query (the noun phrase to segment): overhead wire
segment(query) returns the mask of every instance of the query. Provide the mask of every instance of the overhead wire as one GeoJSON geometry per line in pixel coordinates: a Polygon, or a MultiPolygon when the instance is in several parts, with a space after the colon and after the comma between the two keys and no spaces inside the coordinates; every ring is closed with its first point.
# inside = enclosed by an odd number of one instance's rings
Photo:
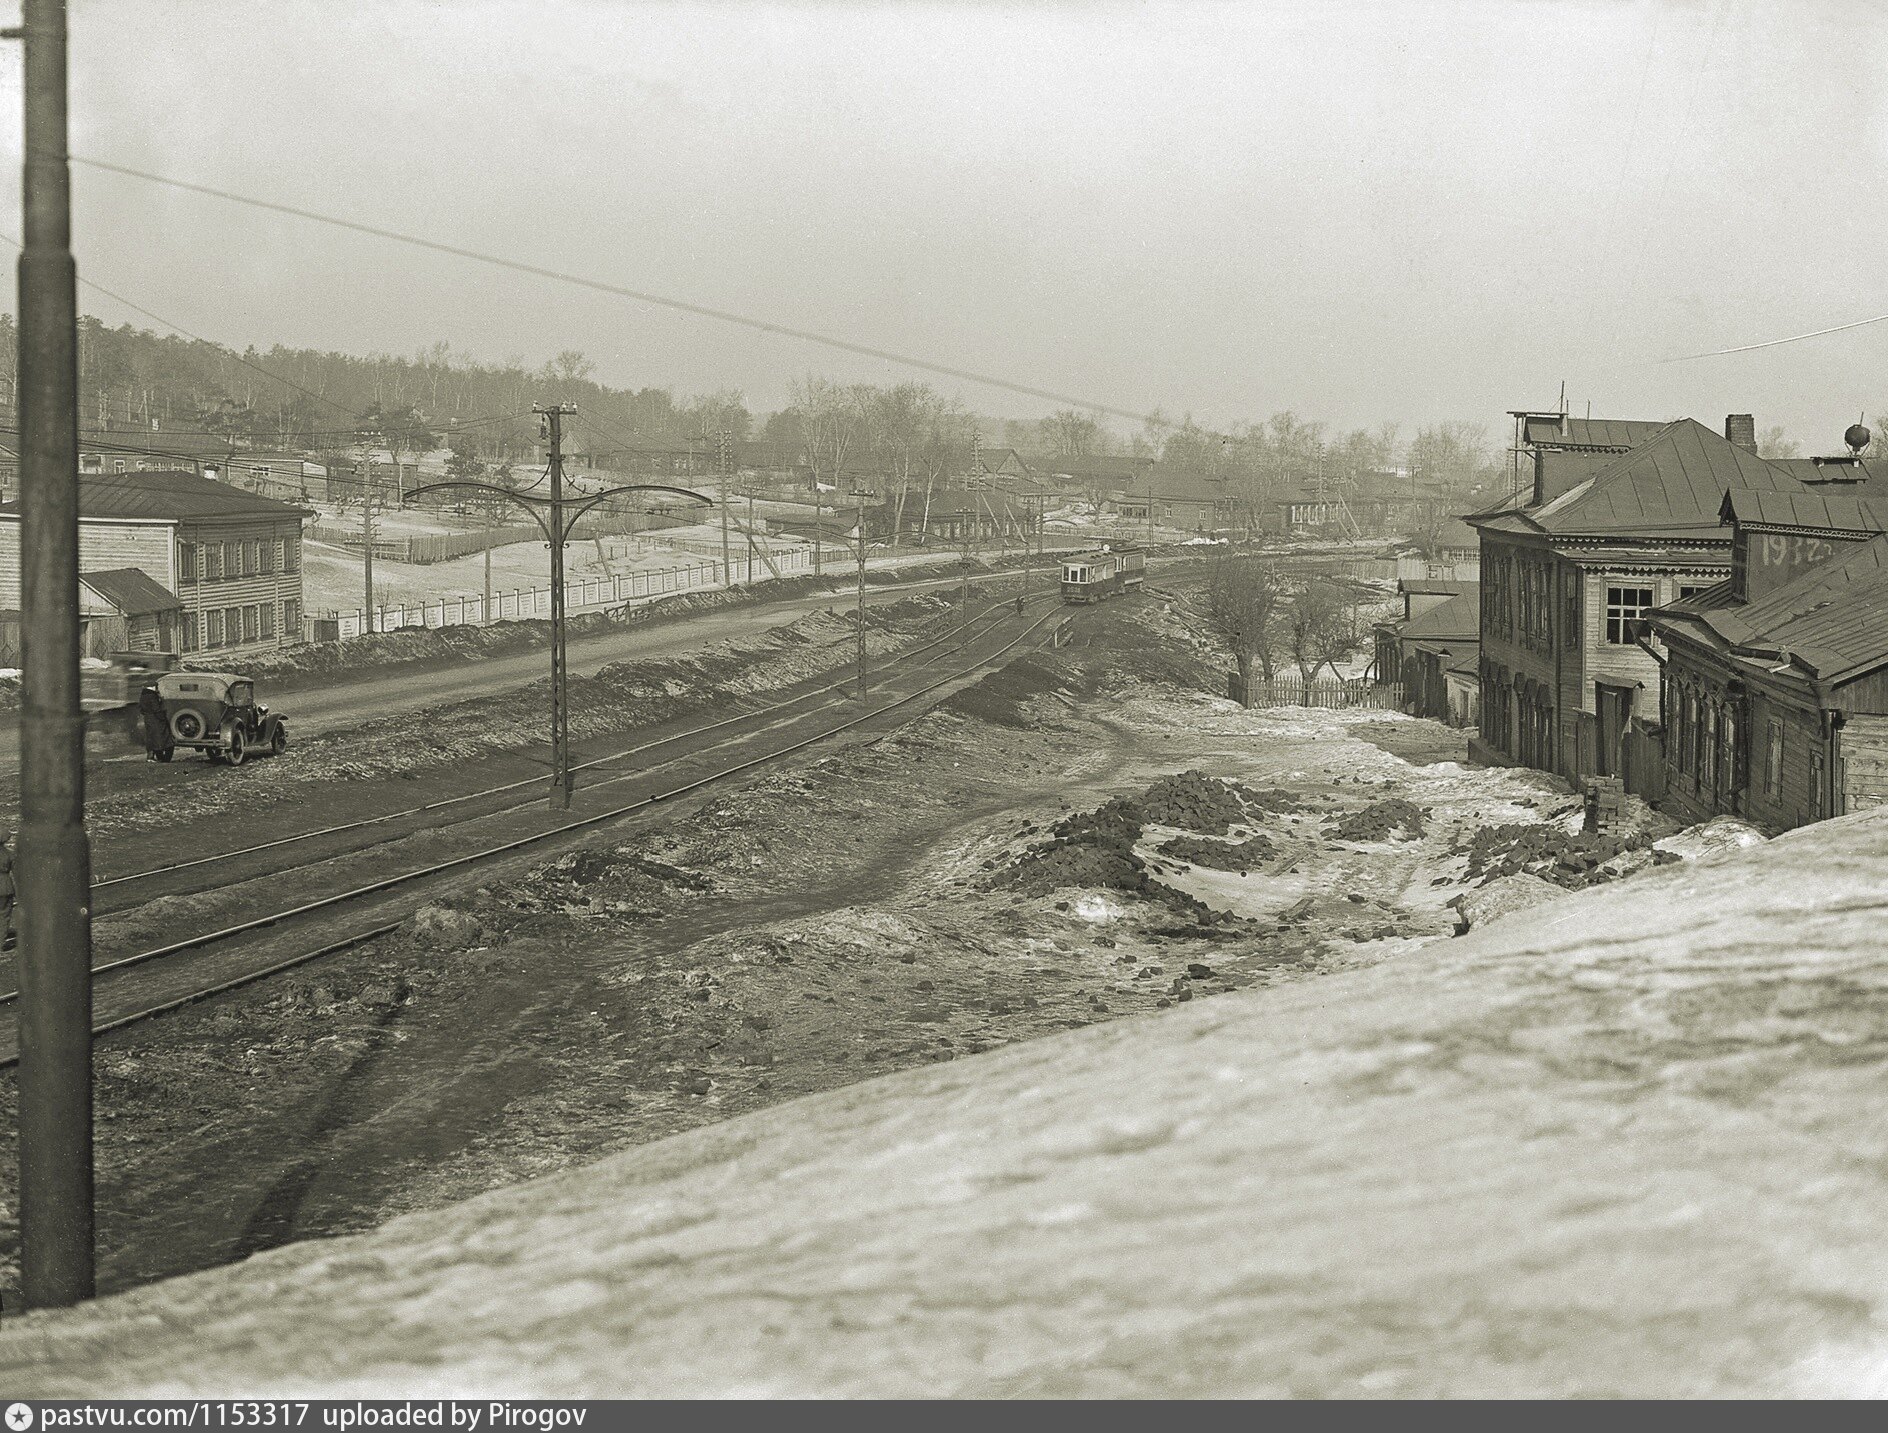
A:
{"type": "Polygon", "coordinates": [[[244,194],[77,154],[69,156],[74,164],[310,221],[654,306],[702,317],[1030,397],[1162,428],[1179,427],[1179,423],[1160,414],[1136,411],[827,334],[584,276],[298,206],[244,194]]]}
{"type": "MultiPolygon", "coordinates": [[[[360,415],[341,402],[244,357],[231,346],[198,334],[95,281],[79,275],[77,283],[191,341],[208,345],[225,358],[288,388],[292,389],[356,420],[356,427],[344,430],[316,430],[305,436],[352,435],[358,433],[360,415]]],[[[450,420],[452,428],[463,429],[518,419],[530,410],[520,410],[514,413],[450,420]]],[[[165,428],[164,432],[182,435],[219,437],[223,435],[165,428]]],[[[22,247],[20,240],[10,233],[0,232],[0,239],[17,249],[22,247]]]]}

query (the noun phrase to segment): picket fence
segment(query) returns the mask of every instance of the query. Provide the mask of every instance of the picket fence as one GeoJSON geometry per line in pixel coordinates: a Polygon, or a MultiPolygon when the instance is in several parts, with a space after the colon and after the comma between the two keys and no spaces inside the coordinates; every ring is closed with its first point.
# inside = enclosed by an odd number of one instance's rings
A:
{"type": "Polygon", "coordinates": [[[1235,671],[1228,674],[1228,696],[1248,708],[1296,706],[1329,709],[1347,709],[1402,710],[1406,698],[1404,685],[1400,683],[1379,684],[1363,679],[1316,678],[1307,683],[1299,674],[1280,674],[1269,680],[1256,680],[1247,685],[1235,671]]]}
{"type": "MultiPolygon", "coordinates": [[[[377,607],[372,630],[386,632],[404,628],[482,625],[486,622],[550,617],[551,587],[545,585],[493,593],[489,620],[482,595],[439,599],[422,603],[377,607]]],[[[565,609],[570,613],[723,585],[720,563],[704,563],[667,569],[614,574],[610,577],[575,580],[565,583],[565,609]]],[[[316,620],[315,640],[351,639],[368,630],[362,608],[316,620]]],[[[810,571],[812,554],[804,549],[772,554],[773,563],[783,576],[810,571]]],[[[743,578],[745,563],[739,556],[732,565],[737,582],[743,578]]],[[[769,576],[761,567],[756,575],[769,576]]]]}

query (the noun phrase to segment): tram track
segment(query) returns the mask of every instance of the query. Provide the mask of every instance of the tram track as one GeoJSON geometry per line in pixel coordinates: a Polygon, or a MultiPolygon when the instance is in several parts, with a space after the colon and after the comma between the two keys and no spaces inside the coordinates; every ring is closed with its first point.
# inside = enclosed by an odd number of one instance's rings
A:
{"type": "MultiPolygon", "coordinates": [[[[103,893],[213,867],[224,873],[231,862],[312,842],[376,829],[519,792],[532,791],[531,796],[477,814],[482,817],[527,808],[545,788],[546,777],[538,774],[342,823],[316,827],[248,845],[100,878],[92,883],[95,916],[117,915],[134,908],[137,902],[107,907],[99,898],[103,893]]],[[[608,771],[612,765],[717,731],[748,724],[764,727],[767,719],[800,707],[805,714],[836,703],[852,687],[849,681],[827,682],[780,701],[766,703],[718,721],[690,726],[660,737],[574,763],[572,773],[608,771]]],[[[898,669],[927,652],[957,650],[980,634],[983,624],[1012,610],[1012,602],[992,603],[965,624],[951,618],[952,630],[886,654],[872,676],[882,680],[895,676],[898,669]]],[[[590,791],[615,779],[607,777],[582,788],[590,791]]],[[[326,859],[336,859],[349,853],[345,850],[330,853],[326,859]]],[[[852,637],[834,645],[851,645],[852,637]]],[[[1032,599],[1031,606],[1048,599],[1032,599]]],[[[192,894],[186,890],[164,894],[192,894]]]]}
{"type": "MultiPolygon", "coordinates": [[[[369,902],[375,897],[457,871],[501,862],[530,848],[602,826],[771,763],[887,716],[945,687],[986,671],[1062,617],[1060,603],[1026,623],[1020,632],[967,665],[923,682],[912,690],[788,742],[599,811],[516,836],[185,939],[102,961],[93,966],[94,982],[103,981],[108,1001],[118,977],[196,952],[210,952],[240,937],[369,902]]],[[[94,1034],[102,1034],[350,949],[399,928],[411,913],[402,909],[397,916],[334,939],[211,978],[185,981],[185,988],[111,1012],[94,1024],[94,1034]]],[[[646,777],[758,737],[773,728],[765,726],[671,760],[625,773],[585,788],[590,792],[618,780],[646,777]]],[[[1000,619],[977,635],[963,629],[898,653],[900,661],[955,640],[959,652],[1001,632],[1000,619]]],[[[766,714],[764,709],[647,744],[652,748],[766,714]]],[[[10,1030],[0,1050],[0,1068],[15,1062],[18,1048],[10,1030]]],[[[775,712],[841,688],[829,687],[772,706],[775,712]]],[[[0,1009],[16,1004],[18,990],[0,991],[0,1009]]],[[[634,754],[622,751],[588,764],[592,767],[634,754]]],[[[514,805],[470,819],[483,820],[515,811],[514,805]]],[[[802,715],[808,717],[834,705],[830,698],[802,715]]],[[[907,671],[901,679],[930,677],[929,671],[907,671]]],[[[994,604],[977,622],[1011,605],[994,604]]],[[[491,791],[542,782],[535,778],[491,791]]],[[[382,824],[378,819],[353,824],[356,828],[382,824]]]]}

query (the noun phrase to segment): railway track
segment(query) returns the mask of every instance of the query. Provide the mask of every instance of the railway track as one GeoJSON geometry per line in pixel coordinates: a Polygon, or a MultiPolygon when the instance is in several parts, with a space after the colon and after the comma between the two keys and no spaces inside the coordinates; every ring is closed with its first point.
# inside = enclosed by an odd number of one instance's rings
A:
{"type": "MultiPolygon", "coordinates": [[[[358,946],[398,928],[411,913],[395,899],[469,869],[535,859],[537,849],[699,790],[885,718],[941,689],[985,671],[1059,621],[1063,609],[1056,603],[1008,636],[995,606],[977,619],[999,618],[979,632],[955,632],[897,653],[898,664],[955,641],[946,654],[996,643],[966,665],[936,676],[928,666],[907,665],[904,671],[873,674],[887,685],[881,700],[838,721],[813,720],[836,706],[829,687],[584,764],[590,769],[805,704],[812,696],[827,698],[794,716],[719,739],[661,762],[608,776],[577,793],[583,797],[620,782],[648,780],[653,787],[624,801],[563,820],[545,819],[541,828],[520,834],[475,833],[477,824],[518,815],[522,802],[470,816],[450,829],[476,839],[472,847],[201,934],[94,962],[95,1033],[102,1034],[358,946]],[[312,945],[297,944],[293,934],[304,923],[318,926],[323,916],[359,912],[366,923],[312,945]],[[759,739],[786,727],[784,742],[759,739]],[[750,754],[740,749],[749,744],[766,748],[750,754]],[[719,754],[741,759],[702,762],[719,754]]],[[[431,811],[445,802],[335,828],[352,833],[431,811]]],[[[14,1031],[0,1033],[0,1068],[18,1059],[14,1031]]],[[[318,861],[325,866],[352,857],[372,858],[384,840],[318,861]]],[[[542,777],[467,794],[474,798],[540,785],[542,777]]],[[[186,862],[99,882],[140,880],[196,864],[186,862]]],[[[255,851],[277,851],[315,833],[259,845],[255,851]]],[[[18,990],[0,991],[0,1011],[14,1007],[18,990]]]]}
{"type": "MultiPolygon", "coordinates": [[[[387,828],[452,811],[465,811],[455,821],[526,809],[542,798],[547,778],[538,774],[354,820],[313,827],[257,843],[98,878],[93,883],[95,917],[118,915],[134,908],[148,897],[121,900],[162,880],[201,871],[198,885],[171,885],[161,894],[187,894],[271,873],[271,868],[247,869],[242,864],[249,858],[359,835],[373,838],[366,844],[380,844],[387,828]]],[[[805,714],[844,701],[850,682],[824,682],[789,698],[761,705],[715,722],[693,725],[660,737],[573,763],[572,773],[608,773],[620,763],[715,732],[746,726],[763,727],[767,720],[796,709],[805,714]]],[[[952,618],[950,631],[889,653],[870,676],[880,681],[896,677],[897,671],[925,653],[953,651],[988,630],[987,624],[1012,610],[1011,602],[993,603],[962,627],[952,618]]],[[[581,786],[587,792],[623,778],[606,774],[581,786]]],[[[363,847],[342,845],[325,853],[323,859],[337,859],[363,847]]],[[[649,770],[647,766],[633,769],[630,776],[649,770]]],[[[1030,605],[1039,606],[1048,598],[1038,597],[1030,605]]],[[[850,636],[835,646],[851,646],[850,636]]]]}

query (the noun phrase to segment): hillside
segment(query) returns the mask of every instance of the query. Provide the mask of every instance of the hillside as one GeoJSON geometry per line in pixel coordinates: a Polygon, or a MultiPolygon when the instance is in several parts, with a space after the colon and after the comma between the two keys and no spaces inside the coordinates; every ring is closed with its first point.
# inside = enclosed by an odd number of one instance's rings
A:
{"type": "Polygon", "coordinates": [[[34,1317],[0,1333],[0,1370],[28,1394],[287,1394],[1708,1395],[1884,1393],[1879,1306],[1888,1261],[1880,1084],[1888,1040],[1888,814],[1831,821],[1710,864],[1666,867],[1569,897],[1362,969],[1238,992],[878,1078],[707,1127],[350,1239],[303,1244],[61,1315],[34,1317]]]}

